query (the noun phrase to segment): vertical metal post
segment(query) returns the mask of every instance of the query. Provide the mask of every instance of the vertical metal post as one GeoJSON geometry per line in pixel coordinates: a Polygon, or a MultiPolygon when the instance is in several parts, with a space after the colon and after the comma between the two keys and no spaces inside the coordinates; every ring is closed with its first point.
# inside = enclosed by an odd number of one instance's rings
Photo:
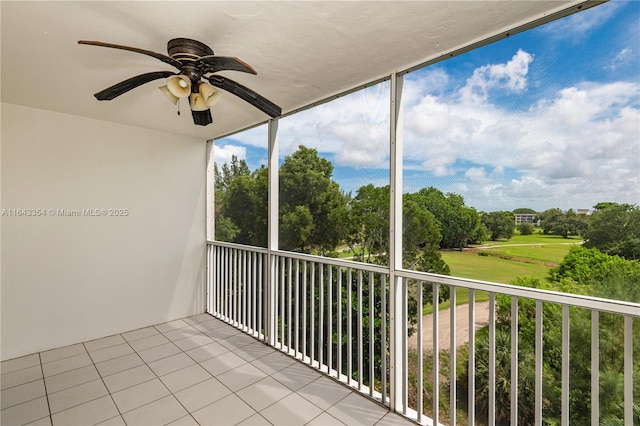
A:
{"type": "Polygon", "coordinates": [[[570,358],[569,354],[570,350],[570,326],[569,305],[562,305],[562,348],[561,389],[561,424],[565,425],[569,425],[569,388],[570,374],[569,370],[570,364],[570,358]]]}
{"type": "Polygon", "coordinates": [[[307,355],[307,341],[306,337],[307,327],[307,261],[303,261],[302,280],[302,318],[302,360],[304,360],[307,355]]]}
{"type": "Polygon", "coordinates": [[[286,270],[287,278],[287,294],[286,298],[287,312],[287,352],[290,353],[293,346],[292,343],[292,303],[293,299],[292,284],[292,259],[288,257],[287,262],[287,272],[286,270]]]}
{"type": "Polygon", "coordinates": [[[267,326],[268,342],[271,346],[275,346],[276,338],[276,277],[276,258],[274,252],[278,250],[279,233],[278,222],[279,201],[278,192],[279,194],[278,141],[278,118],[269,120],[268,129],[268,239],[267,243],[268,255],[267,300],[267,326]]]}
{"type": "Polygon", "coordinates": [[[489,378],[489,407],[488,426],[495,426],[496,401],[496,346],[495,311],[495,293],[491,292],[489,294],[489,372],[488,370],[489,378]]]}
{"type": "Polygon", "coordinates": [[[624,421],[625,425],[632,425],[634,421],[633,418],[633,380],[634,376],[633,349],[633,317],[630,315],[625,315],[624,318],[624,421]]]}
{"type": "Polygon", "coordinates": [[[360,268],[358,271],[357,290],[357,347],[358,361],[357,365],[358,371],[358,388],[361,392],[363,388],[363,350],[364,352],[363,343],[363,302],[362,298],[363,272],[360,268]]]}
{"type": "Polygon", "coordinates": [[[306,331],[300,327],[300,314],[299,305],[300,293],[299,270],[300,272],[299,263],[299,259],[296,259],[295,266],[295,320],[296,324],[295,337],[295,349],[294,356],[297,358],[300,348],[299,341],[300,333],[306,331]]]}
{"type": "Polygon", "coordinates": [[[383,274],[381,278],[381,341],[380,354],[382,362],[381,369],[382,393],[382,401],[385,405],[387,401],[387,341],[386,325],[387,321],[386,280],[387,275],[383,274]]]}
{"type": "Polygon", "coordinates": [[[337,303],[337,362],[336,368],[337,372],[337,378],[340,379],[342,372],[342,267],[337,267],[337,293],[336,297],[337,303]]]}
{"type": "MultiPolygon", "coordinates": [[[[417,383],[417,405],[416,409],[417,413],[417,422],[421,425],[423,418],[423,389],[424,383],[423,364],[424,360],[423,341],[423,320],[422,316],[423,296],[423,281],[418,279],[416,290],[417,308],[418,312],[417,317],[417,383]]],[[[435,375],[440,373],[436,371],[436,367],[434,364],[433,368],[436,372],[435,375]]],[[[436,308],[434,305],[434,313],[436,308]]]]}
{"type": "Polygon", "coordinates": [[[215,185],[214,152],[214,139],[209,139],[206,143],[206,222],[205,226],[206,234],[206,241],[215,241],[215,185]]]}
{"type": "MultiPolygon", "coordinates": [[[[439,380],[440,374],[439,351],[440,353],[439,344],[439,284],[433,282],[432,287],[432,300],[433,312],[432,317],[433,321],[432,325],[433,337],[433,363],[432,368],[433,388],[432,392],[433,398],[433,409],[432,407],[433,425],[439,425],[439,380]]],[[[418,315],[421,321],[422,306],[418,305],[418,315]]],[[[423,363],[422,356],[421,354],[419,362],[423,363]]],[[[422,374],[417,379],[419,380],[423,380],[422,374]]]]}
{"type": "Polygon", "coordinates": [[[316,263],[311,261],[310,292],[310,365],[314,366],[315,354],[315,338],[316,340],[315,331],[315,277],[316,263]]]}
{"type": "Polygon", "coordinates": [[[595,310],[591,310],[591,426],[599,426],[600,422],[599,418],[600,414],[599,403],[599,325],[599,311],[595,310]]]}
{"type": "Polygon", "coordinates": [[[369,297],[369,303],[368,308],[369,314],[368,318],[369,322],[369,378],[370,396],[373,397],[374,393],[374,382],[375,384],[374,375],[374,320],[375,316],[374,289],[374,282],[375,280],[374,273],[370,270],[368,283],[369,297]]]}
{"type": "Polygon", "coordinates": [[[402,127],[402,105],[403,77],[395,72],[391,74],[390,89],[390,216],[389,261],[390,289],[389,301],[390,341],[390,409],[394,411],[404,410],[402,398],[402,378],[406,369],[402,347],[403,336],[406,332],[406,323],[402,323],[404,304],[403,306],[402,287],[405,281],[400,277],[396,276],[396,269],[402,269],[402,165],[403,158],[402,127]]]}
{"type": "Polygon", "coordinates": [[[347,384],[351,385],[353,369],[352,370],[353,358],[353,338],[352,334],[353,330],[352,311],[352,279],[353,277],[351,268],[347,268],[347,316],[346,314],[347,321],[347,384]]]}
{"type": "Polygon", "coordinates": [[[456,333],[457,327],[457,301],[456,286],[449,286],[450,294],[450,359],[449,363],[450,369],[450,411],[449,415],[450,419],[450,426],[456,426],[457,404],[457,370],[456,366],[457,360],[457,337],[456,333]]]}
{"type": "Polygon", "coordinates": [[[518,298],[514,296],[511,299],[511,384],[510,388],[511,396],[510,401],[511,413],[511,424],[517,425],[518,413],[518,333],[519,326],[518,309],[518,298]]]}
{"type": "Polygon", "coordinates": [[[542,408],[543,398],[542,394],[543,380],[543,308],[542,301],[538,300],[536,302],[536,312],[535,316],[536,320],[535,347],[535,407],[534,424],[537,426],[542,426],[542,408]]]}
{"type": "Polygon", "coordinates": [[[332,366],[333,362],[332,333],[333,333],[332,326],[333,321],[332,302],[332,297],[333,265],[329,264],[327,266],[328,270],[327,285],[327,374],[331,375],[332,366]]]}
{"type": "Polygon", "coordinates": [[[475,425],[475,289],[469,289],[468,294],[469,302],[468,306],[469,312],[469,337],[468,348],[469,352],[468,363],[468,386],[469,390],[468,395],[468,425],[475,425]]]}
{"type": "Polygon", "coordinates": [[[324,363],[324,352],[325,348],[324,335],[324,271],[324,264],[321,263],[318,265],[319,269],[319,295],[318,312],[319,316],[318,335],[319,339],[318,352],[318,367],[322,372],[322,366],[324,363]]]}

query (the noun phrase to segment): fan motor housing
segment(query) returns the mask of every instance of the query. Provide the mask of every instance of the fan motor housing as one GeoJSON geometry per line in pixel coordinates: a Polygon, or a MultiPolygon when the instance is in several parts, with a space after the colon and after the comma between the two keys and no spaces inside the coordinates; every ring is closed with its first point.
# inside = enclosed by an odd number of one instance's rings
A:
{"type": "Polygon", "coordinates": [[[213,50],[208,46],[196,40],[185,38],[176,38],[170,40],[167,45],[167,49],[169,56],[179,61],[194,61],[204,56],[214,55],[213,50]]]}

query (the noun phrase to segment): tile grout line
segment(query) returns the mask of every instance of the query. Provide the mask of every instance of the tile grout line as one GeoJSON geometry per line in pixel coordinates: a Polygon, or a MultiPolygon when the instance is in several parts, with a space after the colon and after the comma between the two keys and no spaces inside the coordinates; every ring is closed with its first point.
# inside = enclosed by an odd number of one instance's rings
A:
{"type": "Polygon", "coordinates": [[[49,414],[49,419],[52,426],[53,422],[51,409],[49,399],[49,394],[47,390],[46,380],[45,379],[43,365],[41,357],[41,353],[39,351],[38,356],[39,362],[42,374],[42,379],[45,392],[45,395],[47,403],[47,407],[49,414]]]}
{"type": "MultiPolygon", "coordinates": [[[[85,342],[82,343],[88,355],[92,362],[92,364],[99,376],[101,381],[107,392],[118,413],[120,417],[124,421],[126,426],[126,421],[125,421],[119,408],[115,402],[111,393],[106,385],[106,384],[102,375],[98,369],[95,362],[93,360],[88,349],[86,347],[85,342]]],[[[109,419],[101,420],[100,422],[112,419],[110,418],[109,419]]],[[[101,397],[94,399],[93,401],[103,397],[102,395],[101,397]]],[[[53,423],[53,421],[51,426],[55,426],[53,423]]],[[[81,405],[83,404],[78,404],[81,405]]]]}

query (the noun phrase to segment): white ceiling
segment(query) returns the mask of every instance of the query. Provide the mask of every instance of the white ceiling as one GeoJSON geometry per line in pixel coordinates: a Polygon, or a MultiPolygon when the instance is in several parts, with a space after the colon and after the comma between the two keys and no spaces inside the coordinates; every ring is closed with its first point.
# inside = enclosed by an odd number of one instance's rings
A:
{"type": "Polygon", "coordinates": [[[489,1],[381,1],[282,2],[246,1],[159,2],[137,1],[114,2],[80,1],[59,2],[1,1],[1,97],[4,102],[208,139],[231,133],[267,120],[268,116],[227,92],[213,109],[214,123],[206,127],[194,126],[185,100],[182,105],[183,114],[177,117],[175,109],[157,89],[163,81],[149,83],[108,102],[98,102],[92,94],[132,76],[156,70],[173,70],[170,66],[147,56],[125,51],[77,44],[77,40],[95,40],[137,47],[166,54],[166,43],[170,38],[185,37],[205,42],[219,55],[239,57],[257,70],[258,76],[228,71],[221,73],[253,89],[282,107],[284,114],[388,75],[437,58],[492,37],[501,37],[534,21],[547,21],[553,16],[571,13],[594,4],[576,0],[558,1],[493,0],[489,1]]]}

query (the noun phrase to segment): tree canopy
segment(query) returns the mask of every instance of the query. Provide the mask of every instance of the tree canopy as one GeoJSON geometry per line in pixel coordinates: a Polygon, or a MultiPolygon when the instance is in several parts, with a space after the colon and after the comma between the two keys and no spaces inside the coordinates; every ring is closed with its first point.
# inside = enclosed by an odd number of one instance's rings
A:
{"type": "Polygon", "coordinates": [[[640,258],[640,208],[627,204],[605,203],[600,203],[595,206],[595,210],[591,217],[587,228],[584,233],[585,243],[585,247],[592,248],[596,248],[601,251],[608,254],[621,256],[625,258],[639,260],[640,258]]]}
{"type": "Polygon", "coordinates": [[[515,217],[513,213],[506,211],[495,211],[497,212],[485,213],[482,214],[482,222],[489,233],[491,241],[495,241],[499,239],[510,239],[514,234],[516,226],[515,225],[515,217]]]}

